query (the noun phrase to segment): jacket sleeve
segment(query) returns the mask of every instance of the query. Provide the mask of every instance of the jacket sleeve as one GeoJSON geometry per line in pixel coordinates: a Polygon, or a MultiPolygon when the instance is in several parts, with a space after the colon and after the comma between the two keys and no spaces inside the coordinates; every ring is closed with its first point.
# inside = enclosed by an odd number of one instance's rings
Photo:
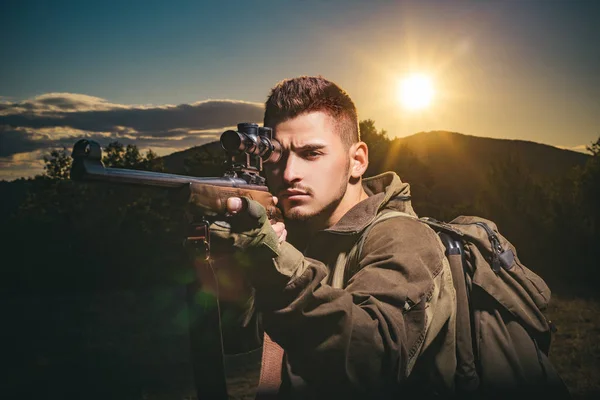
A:
{"type": "Polygon", "coordinates": [[[279,257],[272,259],[276,270],[290,278],[284,286],[272,279],[256,287],[256,306],[262,311],[264,328],[285,351],[290,370],[321,394],[330,393],[338,396],[357,397],[372,396],[399,390],[413,368],[416,358],[438,335],[442,334],[452,315],[450,293],[444,288],[452,285],[450,273],[437,235],[421,223],[410,218],[392,218],[373,226],[365,240],[359,263],[360,269],[349,281],[345,289],[337,289],[322,283],[328,272],[327,267],[318,261],[303,257],[301,253],[289,245],[281,249],[279,257]]]}

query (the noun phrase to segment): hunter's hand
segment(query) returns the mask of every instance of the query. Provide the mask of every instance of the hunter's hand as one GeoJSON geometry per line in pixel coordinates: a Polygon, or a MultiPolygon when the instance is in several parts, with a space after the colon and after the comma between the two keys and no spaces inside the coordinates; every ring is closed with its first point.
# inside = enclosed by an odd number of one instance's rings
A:
{"type": "Polygon", "coordinates": [[[297,262],[292,263],[282,262],[281,256],[288,258],[297,251],[285,242],[287,232],[283,223],[269,220],[266,210],[260,203],[245,197],[234,197],[227,200],[226,204],[228,214],[224,221],[217,221],[210,226],[211,236],[211,248],[219,243],[218,247],[235,259],[235,269],[241,272],[250,285],[255,288],[275,287],[280,288],[285,286],[293,275],[298,266],[297,262]]]}
{"type": "Polygon", "coordinates": [[[273,220],[268,220],[266,211],[259,203],[245,198],[233,197],[227,200],[227,218],[223,221],[213,223],[210,228],[212,253],[211,257],[213,262],[214,272],[205,265],[198,265],[199,277],[204,290],[219,296],[220,300],[243,304],[249,297],[251,292],[247,280],[257,265],[265,264],[276,255],[280,243],[285,240],[287,233],[284,223],[273,220]]]}
{"type": "Polygon", "coordinates": [[[280,237],[286,237],[285,226],[274,224],[279,232],[276,232],[268,218],[265,208],[260,203],[245,197],[232,197],[227,200],[227,217],[225,221],[217,221],[210,226],[211,236],[221,243],[229,243],[230,246],[247,254],[250,258],[255,260],[276,257],[279,253],[279,249],[280,237]]]}
{"type": "MultiPolygon", "coordinates": [[[[243,212],[244,204],[243,200],[238,197],[232,197],[227,199],[227,211],[230,215],[234,215],[240,213],[238,212],[243,212]]],[[[282,221],[278,221],[274,219],[270,219],[269,221],[278,238],[280,243],[286,240],[287,236],[287,231],[285,225],[282,221]]],[[[279,202],[277,197],[273,196],[273,202],[275,206],[279,202]]]]}

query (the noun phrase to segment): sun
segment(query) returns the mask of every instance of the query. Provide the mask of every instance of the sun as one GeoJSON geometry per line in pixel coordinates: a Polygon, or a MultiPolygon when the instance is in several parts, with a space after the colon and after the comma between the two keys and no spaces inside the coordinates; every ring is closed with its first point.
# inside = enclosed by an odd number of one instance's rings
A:
{"type": "Polygon", "coordinates": [[[426,108],[431,105],[434,95],[434,90],[432,80],[427,76],[423,74],[413,74],[400,81],[398,91],[399,99],[404,107],[410,110],[421,110],[426,108]]]}

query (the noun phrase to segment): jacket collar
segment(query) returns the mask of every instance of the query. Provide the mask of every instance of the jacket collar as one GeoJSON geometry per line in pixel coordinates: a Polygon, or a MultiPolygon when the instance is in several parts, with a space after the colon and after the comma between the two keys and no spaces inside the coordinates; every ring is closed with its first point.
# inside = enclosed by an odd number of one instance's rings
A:
{"type": "Polygon", "coordinates": [[[401,181],[398,175],[393,172],[387,172],[376,176],[364,179],[362,180],[363,187],[369,197],[358,203],[352,208],[334,225],[323,231],[332,233],[351,234],[360,232],[368,226],[378,213],[385,209],[392,209],[408,213],[416,216],[410,201],[410,185],[401,181]]]}

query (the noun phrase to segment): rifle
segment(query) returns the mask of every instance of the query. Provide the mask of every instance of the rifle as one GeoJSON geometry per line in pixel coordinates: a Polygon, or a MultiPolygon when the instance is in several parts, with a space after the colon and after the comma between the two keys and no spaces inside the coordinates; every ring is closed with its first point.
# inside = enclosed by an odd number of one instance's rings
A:
{"type": "Polygon", "coordinates": [[[281,218],[279,211],[274,205],[264,177],[259,176],[265,162],[277,162],[281,156],[281,146],[272,136],[272,129],[251,123],[239,123],[238,131],[228,130],[222,134],[220,140],[222,146],[229,156],[224,177],[209,177],[205,178],[116,168],[105,168],[102,162],[102,150],[97,142],[85,139],[79,140],[74,146],[72,154],[73,162],[70,174],[72,180],[81,181],[99,181],[178,189],[188,196],[187,201],[196,208],[196,213],[206,218],[225,214],[226,199],[233,196],[246,196],[259,202],[266,208],[269,218],[281,218]],[[240,163],[240,155],[245,157],[240,163]]]}
{"type": "MultiPolygon", "coordinates": [[[[185,246],[206,259],[210,258],[210,223],[226,214],[226,198],[244,196],[257,201],[264,206],[270,219],[283,220],[280,211],[275,205],[272,194],[268,191],[265,178],[260,175],[264,163],[277,162],[281,156],[281,145],[273,137],[272,129],[252,123],[239,123],[236,130],[228,130],[222,133],[220,140],[221,145],[227,153],[226,171],[222,177],[198,177],[116,168],[108,168],[103,165],[101,146],[95,141],[83,139],[75,143],[72,154],[73,162],[70,173],[71,179],[77,181],[93,181],[146,186],[150,187],[169,188],[176,192],[178,199],[182,199],[191,207],[193,220],[189,223],[189,229],[184,242],[185,246]]],[[[200,285],[197,277],[187,288],[186,296],[188,309],[190,315],[189,330],[194,381],[198,399],[207,398],[228,399],[224,371],[223,350],[218,309],[216,315],[209,315],[202,320],[193,317],[206,311],[196,300],[200,285]],[[209,348],[204,341],[209,336],[213,339],[210,342],[219,344],[209,348]],[[215,331],[214,327],[219,327],[219,332],[215,331]]]]}

